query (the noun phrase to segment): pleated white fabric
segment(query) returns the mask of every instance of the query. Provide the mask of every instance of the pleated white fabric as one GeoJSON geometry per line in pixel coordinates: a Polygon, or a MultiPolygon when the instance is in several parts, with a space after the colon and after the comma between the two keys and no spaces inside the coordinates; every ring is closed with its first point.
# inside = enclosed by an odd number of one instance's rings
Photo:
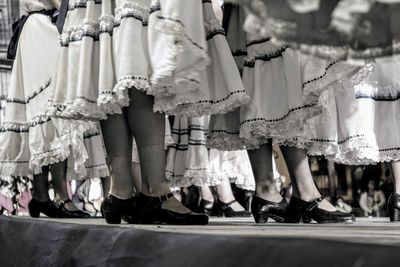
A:
{"type": "Polygon", "coordinates": [[[52,23],[50,17],[42,14],[33,14],[28,19],[21,33],[11,77],[11,83],[8,92],[5,118],[2,124],[0,136],[1,141],[0,150],[0,171],[2,175],[25,176],[41,173],[43,165],[44,166],[68,159],[71,167],[67,175],[71,179],[108,175],[108,168],[105,162],[105,154],[102,144],[102,139],[95,124],[86,125],[79,121],[74,122],[49,117],[46,112],[48,98],[51,94],[54,88],[52,76],[54,71],[57,67],[57,61],[59,50],[58,33],[57,29],[52,23]]]}
{"type": "MultiPolygon", "coordinates": [[[[369,63],[350,79],[339,82],[331,90],[336,90],[335,97],[330,103],[330,116],[327,121],[315,126],[318,130],[312,138],[309,154],[324,155],[337,162],[352,165],[364,165],[379,162],[396,161],[400,159],[400,86],[397,74],[400,69],[400,57],[395,57],[378,59],[373,63],[369,63]]],[[[305,141],[309,143],[310,139],[305,141]]]]}

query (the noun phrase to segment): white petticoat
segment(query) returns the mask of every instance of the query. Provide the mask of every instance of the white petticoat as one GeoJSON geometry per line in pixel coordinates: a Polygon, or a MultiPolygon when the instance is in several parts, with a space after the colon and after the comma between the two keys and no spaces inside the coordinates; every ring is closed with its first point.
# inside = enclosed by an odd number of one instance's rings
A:
{"type": "Polygon", "coordinates": [[[115,1],[115,9],[110,0],[99,2],[91,0],[71,0],[61,40],[62,50],[59,62],[59,70],[56,76],[56,88],[49,110],[51,116],[66,118],[83,118],[89,120],[105,119],[108,114],[121,113],[124,106],[128,106],[130,101],[128,91],[133,88],[155,96],[154,111],[172,114],[200,115],[227,112],[248,101],[239,73],[236,68],[222,29],[213,12],[211,1],[170,1],[130,0],[115,1]]]}
{"type": "MultiPolygon", "coordinates": [[[[297,140],[312,131],[316,122],[323,121],[327,115],[327,107],[329,96],[329,87],[335,80],[342,79],[355,72],[358,68],[347,64],[339,59],[330,61],[299,53],[285,45],[277,46],[273,44],[268,36],[254,35],[250,33],[236,36],[228,36],[237,51],[246,56],[243,69],[243,82],[247,93],[251,96],[251,101],[233,112],[223,115],[212,115],[210,125],[210,134],[208,140],[208,147],[224,150],[252,149],[256,148],[272,139],[275,143],[293,146],[303,146],[297,140]],[[244,42],[247,47],[242,47],[244,42]],[[246,38],[245,42],[240,38],[246,38]]],[[[245,20],[244,13],[237,9],[232,9],[231,17],[227,18],[229,28],[245,20]]],[[[242,62],[237,55],[237,62],[242,62]]],[[[235,32],[227,31],[233,35],[235,32]]]]}
{"type": "Polygon", "coordinates": [[[255,190],[255,183],[250,164],[246,151],[220,151],[213,149],[210,150],[205,147],[207,137],[208,125],[208,117],[190,118],[181,116],[175,118],[174,126],[172,129],[172,133],[175,143],[168,150],[167,158],[166,175],[171,187],[184,187],[192,185],[201,186],[205,185],[210,186],[214,186],[221,183],[225,180],[229,180],[241,188],[251,190],[255,190]]]}
{"type": "Polygon", "coordinates": [[[400,160],[400,85],[398,77],[400,62],[398,57],[390,58],[378,59],[373,63],[368,64],[350,79],[339,82],[331,89],[336,92],[335,97],[330,103],[330,116],[327,122],[316,126],[317,132],[312,138],[311,146],[307,148],[310,154],[323,155],[337,162],[350,165],[364,165],[379,162],[400,160]]]}
{"type": "Polygon", "coordinates": [[[48,16],[40,14],[35,14],[30,16],[25,24],[20,36],[17,53],[11,77],[11,83],[8,92],[5,118],[2,124],[0,137],[1,141],[0,148],[0,171],[2,175],[25,176],[41,173],[42,167],[68,159],[75,162],[74,166],[67,176],[75,178],[83,178],[93,173],[105,175],[109,173],[105,162],[105,157],[101,147],[96,145],[100,139],[87,138],[83,144],[83,134],[89,130],[96,128],[92,125],[85,126],[77,120],[73,125],[68,121],[52,118],[46,115],[47,99],[54,87],[51,78],[56,65],[57,56],[59,51],[57,36],[58,32],[48,16]],[[100,161],[96,161],[92,172],[87,172],[86,169],[89,157],[96,158],[100,161]],[[70,131],[61,131],[59,125],[68,125],[70,131]],[[96,147],[88,153],[86,146],[96,147]],[[33,69],[32,64],[36,64],[33,69]],[[45,63],[41,62],[46,59],[45,63]]]}

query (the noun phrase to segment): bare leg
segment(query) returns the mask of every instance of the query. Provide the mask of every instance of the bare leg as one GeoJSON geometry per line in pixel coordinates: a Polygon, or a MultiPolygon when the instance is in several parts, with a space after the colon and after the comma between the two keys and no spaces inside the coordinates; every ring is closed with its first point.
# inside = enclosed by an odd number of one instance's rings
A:
{"type": "Polygon", "coordinates": [[[107,153],[110,159],[111,174],[109,195],[110,194],[120,199],[130,199],[134,194],[134,186],[130,171],[132,159],[132,135],[126,121],[126,117],[122,114],[111,115],[107,120],[101,122],[103,136],[107,153]]]}
{"type": "MultiPolygon", "coordinates": [[[[129,126],[134,135],[137,144],[140,160],[142,179],[142,188],[141,192],[145,195],[150,196],[159,196],[169,194],[170,190],[165,177],[165,153],[164,149],[165,137],[165,115],[153,112],[153,105],[154,101],[153,97],[147,95],[139,90],[132,89],[129,91],[131,102],[128,108],[128,118],[129,126]]],[[[186,208],[175,198],[170,198],[163,204],[163,208],[172,210],[183,213],[191,211],[186,208]]]]}
{"type": "Polygon", "coordinates": [[[136,162],[132,162],[131,170],[133,179],[134,186],[136,190],[136,193],[140,193],[141,191],[142,185],[142,181],[141,170],[140,163],[136,162]]]}
{"type": "MultiPolygon", "coordinates": [[[[50,170],[52,177],[52,183],[54,191],[54,198],[55,202],[65,202],[65,201],[70,199],[70,197],[68,193],[67,182],[67,176],[66,178],[67,170],[67,160],[65,160],[65,161],[54,164],[50,166],[50,170]]],[[[79,210],[72,202],[68,202],[66,203],[65,204],[65,208],[70,211],[74,211],[79,210]]]]}
{"type": "Polygon", "coordinates": [[[253,150],[248,150],[248,153],[256,183],[256,196],[269,201],[276,202],[280,202],[282,199],[282,197],[278,191],[275,183],[273,171],[273,167],[272,158],[273,154],[272,149],[272,142],[270,142],[261,146],[257,149],[253,150]]]}
{"type": "Polygon", "coordinates": [[[205,200],[210,202],[214,202],[214,199],[213,194],[209,186],[204,185],[200,187],[201,194],[201,198],[205,200]]]}
{"type": "Polygon", "coordinates": [[[49,185],[48,178],[49,168],[47,167],[43,167],[42,173],[33,176],[33,199],[43,202],[45,202],[50,201],[49,192],[49,185]]]}
{"type": "MultiPolygon", "coordinates": [[[[310,201],[321,196],[314,182],[309,165],[308,158],[307,154],[305,150],[292,147],[281,146],[281,150],[283,154],[292,180],[293,188],[293,196],[305,201],[310,201]]],[[[320,203],[318,207],[325,210],[331,211],[335,211],[336,209],[331,203],[325,200],[320,203]]]]}
{"type": "Polygon", "coordinates": [[[110,190],[110,182],[111,178],[108,176],[109,177],[105,177],[101,178],[101,180],[103,191],[104,197],[106,197],[106,195],[110,190]]]}
{"type": "Polygon", "coordinates": [[[400,194],[400,161],[394,161],[391,163],[392,173],[393,171],[394,185],[394,193],[400,194]]]}
{"type": "MultiPolygon", "coordinates": [[[[216,186],[217,191],[218,195],[219,198],[222,202],[227,203],[231,202],[235,200],[229,180],[224,180],[222,183],[216,186]]],[[[233,210],[238,211],[243,211],[245,210],[236,200],[231,206],[233,210]]]]}

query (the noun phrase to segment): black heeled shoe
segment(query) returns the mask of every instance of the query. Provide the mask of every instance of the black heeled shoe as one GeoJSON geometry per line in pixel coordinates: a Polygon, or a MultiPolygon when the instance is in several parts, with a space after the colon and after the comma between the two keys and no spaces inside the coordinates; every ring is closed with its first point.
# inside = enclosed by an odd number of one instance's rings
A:
{"type": "Polygon", "coordinates": [[[400,194],[391,194],[388,201],[388,205],[387,209],[389,217],[391,222],[399,222],[400,220],[400,194]]]}
{"type": "Polygon", "coordinates": [[[273,202],[254,196],[251,205],[251,210],[256,223],[267,223],[269,218],[271,218],[277,222],[282,223],[286,221],[287,201],[283,198],[280,203],[273,202]]]}
{"type": "Polygon", "coordinates": [[[236,211],[230,206],[234,203],[238,201],[234,200],[228,203],[225,203],[218,199],[218,200],[215,205],[215,212],[217,217],[250,217],[251,215],[251,213],[247,211],[236,211]]]}
{"type": "Polygon", "coordinates": [[[328,211],[318,208],[318,205],[323,201],[324,197],[320,197],[309,202],[304,201],[295,197],[292,197],[288,206],[287,211],[286,221],[289,223],[299,223],[303,220],[303,223],[309,223],[313,220],[320,224],[325,223],[354,223],[356,219],[354,214],[350,213],[346,213],[338,211],[328,211]]]}
{"type": "Polygon", "coordinates": [[[66,201],[56,203],[62,214],[63,218],[76,218],[74,219],[81,218],[89,218],[91,217],[90,214],[80,210],[75,210],[73,211],[69,210],[65,207],[67,203],[71,203],[73,202],[69,199],[65,200],[66,201]]]}
{"type": "Polygon", "coordinates": [[[174,197],[172,193],[165,195],[157,197],[151,197],[140,193],[137,199],[136,207],[136,211],[138,216],[138,220],[140,224],[160,224],[183,225],[204,225],[208,223],[208,216],[205,214],[191,212],[185,213],[180,213],[162,208],[162,204],[170,198],[174,197]]]}
{"type": "Polygon", "coordinates": [[[104,200],[101,206],[101,211],[103,216],[108,224],[120,224],[122,219],[129,224],[133,224],[137,223],[137,217],[135,212],[135,208],[136,202],[135,197],[125,200],[120,199],[115,197],[109,194],[104,200]]]}
{"type": "Polygon", "coordinates": [[[63,218],[63,214],[53,201],[50,200],[45,202],[40,201],[33,199],[31,199],[28,205],[28,207],[29,213],[32,218],[39,218],[41,213],[45,215],[50,218],[63,218]]]}
{"type": "Polygon", "coordinates": [[[203,213],[209,216],[211,216],[213,212],[214,204],[215,203],[204,199],[201,199],[199,206],[196,211],[198,213],[203,213]]]}

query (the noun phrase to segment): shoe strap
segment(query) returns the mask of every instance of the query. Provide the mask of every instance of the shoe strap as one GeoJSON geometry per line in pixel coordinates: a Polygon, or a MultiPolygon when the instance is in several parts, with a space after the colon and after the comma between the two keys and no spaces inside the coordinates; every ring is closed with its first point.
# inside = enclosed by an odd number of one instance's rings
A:
{"type": "Polygon", "coordinates": [[[69,199],[59,202],[56,203],[61,207],[63,207],[68,203],[72,203],[72,200],[70,199],[69,199]]]}
{"type": "Polygon", "coordinates": [[[166,202],[168,199],[174,197],[173,193],[171,192],[166,195],[158,196],[159,201],[162,203],[166,202]]]}
{"type": "Polygon", "coordinates": [[[232,205],[234,203],[238,201],[234,200],[233,200],[227,203],[225,203],[220,200],[218,201],[222,204],[221,207],[222,209],[226,209],[232,205]]]}
{"type": "Polygon", "coordinates": [[[310,211],[314,209],[323,201],[325,197],[324,196],[320,196],[320,197],[315,199],[311,201],[310,200],[310,204],[307,208],[306,211],[310,211]]]}

